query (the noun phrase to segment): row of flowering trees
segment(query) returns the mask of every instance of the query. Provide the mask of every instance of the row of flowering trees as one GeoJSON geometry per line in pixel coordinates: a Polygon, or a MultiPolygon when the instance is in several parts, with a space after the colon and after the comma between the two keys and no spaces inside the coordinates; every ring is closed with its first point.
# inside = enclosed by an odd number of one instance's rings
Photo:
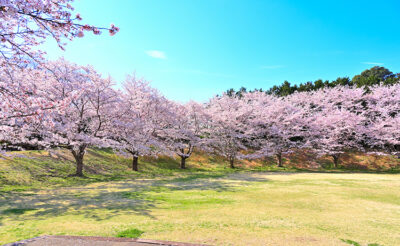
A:
{"type": "Polygon", "coordinates": [[[111,77],[105,78],[91,67],[73,64],[61,59],[54,62],[46,62],[42,52],[36,48],[50,36],[63,50],[67,41],[84,35],[84,31],[99,34],[105,30],[112,36],[120,29],[112,24],[108,29],[81,22],[81,15],[74,13],[73,0],[0,0],[0,142],[5,149],[20,148],[64,148],[70,150],[76,161],[76,175],[83,176],[84,158],[86,148],[93,146],[113,148],[132,157],[132,168],[138,171],[138,157],[145,155],[157,155],[161,154],[176,155],[181,158],[181,167],[185,169],[186,161],[197,148],[225,157],[233,168],[236,159],[276,156],[278,165],[282,166],[282,156],[293,151],[306,148],[321,154],[331,155],[336,166],[342,153],[348,150],[370,151],[397,155],[400,137],[400,85],[354,88],[341,86],[309,92],[298,92],[285,97],[277,97],[258,91],[238,95],[226,94],[212,98],[205,105],[194,102],[181,104],[168,100],[145,81],[129,75],[121,88],[117,90],[111,77]]]}
{"type": "Polygon", "coordinates": [[[90,66],[81,66],[62,59],[34,68],[9,67],[5,66],[0,68],[0,77],[6,87],[13,93],[1,94],[0,140],[5,149],[26,148],[64,148],[70,150],[76,161],[76,175],[83,176],[83,162],[86,149],[91,146],[113,148],[132,157],[132,168],[138,171],[138,158],[143,155],[176,154],[182,158],[181,167],[185,169],[185,161],[201,141],[202,128],[206,122],[204,118],[202,105],[192,102],[182,105],[168,100],[145,81],[137,78],[133,75],[127,77],[121,88],[116,89],[112,78],[104,78],[90,66]],[[15,82],[21,86],[14,86],[15,82]]]}
{"type": "Polygon", "coordinates": [[[227,95],[217,96],[202,104],[192,102],[181,104],[168,100],[144,80],[137,78],[133,75],[127,77],[121,87],[116,87],[111,77],[105,78],[90,66],[81,66],[61,59],[39,67],[14,68],[2,67],[0,71],[1,81],[6,85],[19,85],[5,87],[10,93],[1,94],[0,129],[0,140],[6,148],[64,148],[70,150],[76,161],[76,175],[83,176],[84,156],[87,148],[92,146],[112,148],[119,152],[132,156],[132,169],[138,171],[138,157],[148,155],[178,155],[181,160],[181,168],[185,168],[186,162],[196,148],[225,157],[233,169],[236,160],[244,158],[261,158],[267,156],[275,156],[279,166],[282,166],[282,155],[301,149],[308,149],[322,155],[331,155],[336,167],[341,154],[351,150],[397,154],[400,143],[400,85],[378,86],[367,88],[338,87],[322,89],[317,91],[295,93],[285,97],[278,97],[257,91],[237,96],[227,95]]]}

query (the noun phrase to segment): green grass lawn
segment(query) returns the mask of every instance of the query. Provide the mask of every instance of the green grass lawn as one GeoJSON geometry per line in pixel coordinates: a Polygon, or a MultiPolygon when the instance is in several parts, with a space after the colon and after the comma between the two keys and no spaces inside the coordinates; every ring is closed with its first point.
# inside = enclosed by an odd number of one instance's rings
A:
{"type": "MultiPolygon", "coordinates": [[[[315,166],[314,157],[307,154],[298,154],[285,161],[287,168],[276,168],[273,158],[260,161],[243,161],[237,164],[239,169],[230,170],[221,158],[197,154],[189,159],[188,170],[179,170],[179,161],[172,158],[141,158],[139,164],[140,173],[130,170],[130,160],[116,155],[111,150],[89,149],[85,158],[85,178],[70,177],[75,168],[72,155],[63,149],[50,154],[46,151],[16,152],[0,160],[0,244],[43,235],[78,235],[132,237],[163,240],[203,243],[217,245],[400,245],[400,177],[398,173],[399,161],[393,157],[377,157],[351,153],[343,158],[343,168],[338,170],[317,168],[304,170],[308,163],[315,166]],[[388,173],[368,173],[382,171],[388,173]],[[350,170],[356,166],[359,170],[350,170]]],[[[329,158],[317,160],[323,167],[329,164],[329,158]]]]}
{"type": "Polygon", "coordinates": [[[237,171],[233,173],[193,171],[162,177],[140,177],[133,180],[112,181],[83,184],[68,187],[42,188],[38,190],[13,191],[3,192],[0,198],[0,244],[47,234],[54,235],[129,236],[152,239],[226,245],[400,245],[400,176],[396,174],[336,173],[282,173],[237,171]]]}

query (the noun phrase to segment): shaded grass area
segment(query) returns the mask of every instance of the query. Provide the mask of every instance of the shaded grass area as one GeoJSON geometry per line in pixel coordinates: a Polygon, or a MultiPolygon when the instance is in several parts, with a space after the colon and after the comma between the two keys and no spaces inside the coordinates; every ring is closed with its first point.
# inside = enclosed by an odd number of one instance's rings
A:
{"type": "Polygon", "coordinates": [[[204,162],[200,163],[193,161],[188,161],[189,170],[180,170],[178,160],[167,157],[154,158],[144,157],[140,158],[139,163],[139,172],[131,171],[131,159],[117,155],[110,150],[104,149],[89,149],[84,160],[85,165],[84,170],[85,177],[78,177],[70,175],[75,172],[75,164],[72,155],[66,150],[58,150],[50,153],[47,151],[34,151],[14,152],[0,160],[0,193],[23,191],[33,189],[58,186],[84,185],[89,183],[115,181],[140,178],[150,178],[174,176],[178,176],[182,174],[190,174],[185,179],[194,179],[204,177],[208,175],[215,177],[231,172],[226,166],[213,162],[213,158],[203,158],[204,162]]]}
{"type": "Polygon", "coordinates": [[[160,240],[179,241],[220,245],[400,245],[400,175],[394,174],[299,173],[291,172],[235,172],[222,174],[186,173],[175,176],[143,177],[131,180],[100,182],[76,186],[8,193],[0,198],[0,244],[46,234],[62,235],[138,237],[160,240]]]}
{"type": "Polygon", "coordinates": [[[243,160],[237,162],[237,169],[231,170],[223,158],[197,153],[188,159],[188,170],[179,170],[179,160],[167,157],[154,158],[144,157],[139,158],[139,172],[131,171],[131,159],[115,154],[111,149],[99,149],[93,148],[88,150],[84,160],[85,164],[84,168],[85,178],[71,176],[75,171],[75,165],[73,157],[67,150],[47,151],[30,151],[14,152],[0,159],[0,194],[7,192],[28,190],[38,188],[58,186],[84,185],[89,183],[115,181],[140,178],[152,178],[173,176],[179,177],[184,181],[201,178],[212,177],[217,178],[233,172],[259,171],[278,172],[296,172],[343,173],[347,172],[384,173],[400,173],[400,162],[397,158],[390,156],[373,156],[360,153],[346,153],[341,158],[341,165],[339,169],[332,169],[332,162],[329,157],[318,158],[311,153],[306,151],[292,154],[284,157],[285,167],[277,168],[275,158],[266,158],[262,160],[255,160],[251,161],[243,160]]]}

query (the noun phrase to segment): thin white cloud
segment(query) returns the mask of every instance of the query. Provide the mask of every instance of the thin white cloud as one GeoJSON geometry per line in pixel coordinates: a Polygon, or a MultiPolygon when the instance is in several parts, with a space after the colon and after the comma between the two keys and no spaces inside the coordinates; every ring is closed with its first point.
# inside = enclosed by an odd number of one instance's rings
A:
{"type": "Polygon", "coordinates": [[[265,65],[260,67],[262,68],[260,69],[277,69],[285,67],[286,66],[280,65],[265,65]]]}
{"type": "Polygon", "coordinates": [[[235,76],[230,74],[218,73],[210,72],[194,69],[164,69],[159,71],[162,71],[160,72],[177,73],[184,73],[188,74],[201,75],[213,77],[228,78],[235,78],[235,76]]]}
{"type": "Polygon", "coordinates": [[[373,65],[381,66],[385,64],[384,63],[376,62],[361,62],[362,64],[373,65]]]}
{"type": "Polygon", "coordinates": [[[167,59],[167,58],[166,54],[162,51],[154,50],[150,50],[146,51],[146,54],[154,58],[161,59],[167,59]]]}

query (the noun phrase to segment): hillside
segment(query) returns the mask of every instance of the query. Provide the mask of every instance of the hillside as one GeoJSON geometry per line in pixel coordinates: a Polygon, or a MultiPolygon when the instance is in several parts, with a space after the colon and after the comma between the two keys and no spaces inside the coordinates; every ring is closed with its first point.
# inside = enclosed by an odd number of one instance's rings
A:
{"type": "Polygon", "coordinates": [[[398,172],[400,168],[400,160],[391,156],[381,156],[367,155],[360,153],[348,153],[343,155],[340,162],[341,168],[336,170],[332,168],[332,161],[330,157],[317,158],[314,154],[303,152],[294,153],[284,159],[285,168],[277,168],[275,158],[267,158],[263,160],[255,160],[251,161],[243,160],[236,163],[237,169],[231,170],[224,159],[206,155],[202,153],[195,153],[188,161],[188,169],[184,170],[179,169],[179,160],[168,157],[153,158],[149,157],[144,157],[139,160],[139,172],[131,171],[131,160],[106,149],[89,149],[85,157],[85,179],[71,176],[74,172],[75,166],[72,155],[67,150],[47,151],[30,151],[12,152],[0,159],[0,184],[2,190],[38,188],[48,186],[63,186],[115,180],[142,178],[149,178],[161,176],[177,176],[185,174],[211,173],[220,174],[236,171],[302,171],[306,170],[311,171],[344,172],[348,171],[365,172],[398,172]]]}

